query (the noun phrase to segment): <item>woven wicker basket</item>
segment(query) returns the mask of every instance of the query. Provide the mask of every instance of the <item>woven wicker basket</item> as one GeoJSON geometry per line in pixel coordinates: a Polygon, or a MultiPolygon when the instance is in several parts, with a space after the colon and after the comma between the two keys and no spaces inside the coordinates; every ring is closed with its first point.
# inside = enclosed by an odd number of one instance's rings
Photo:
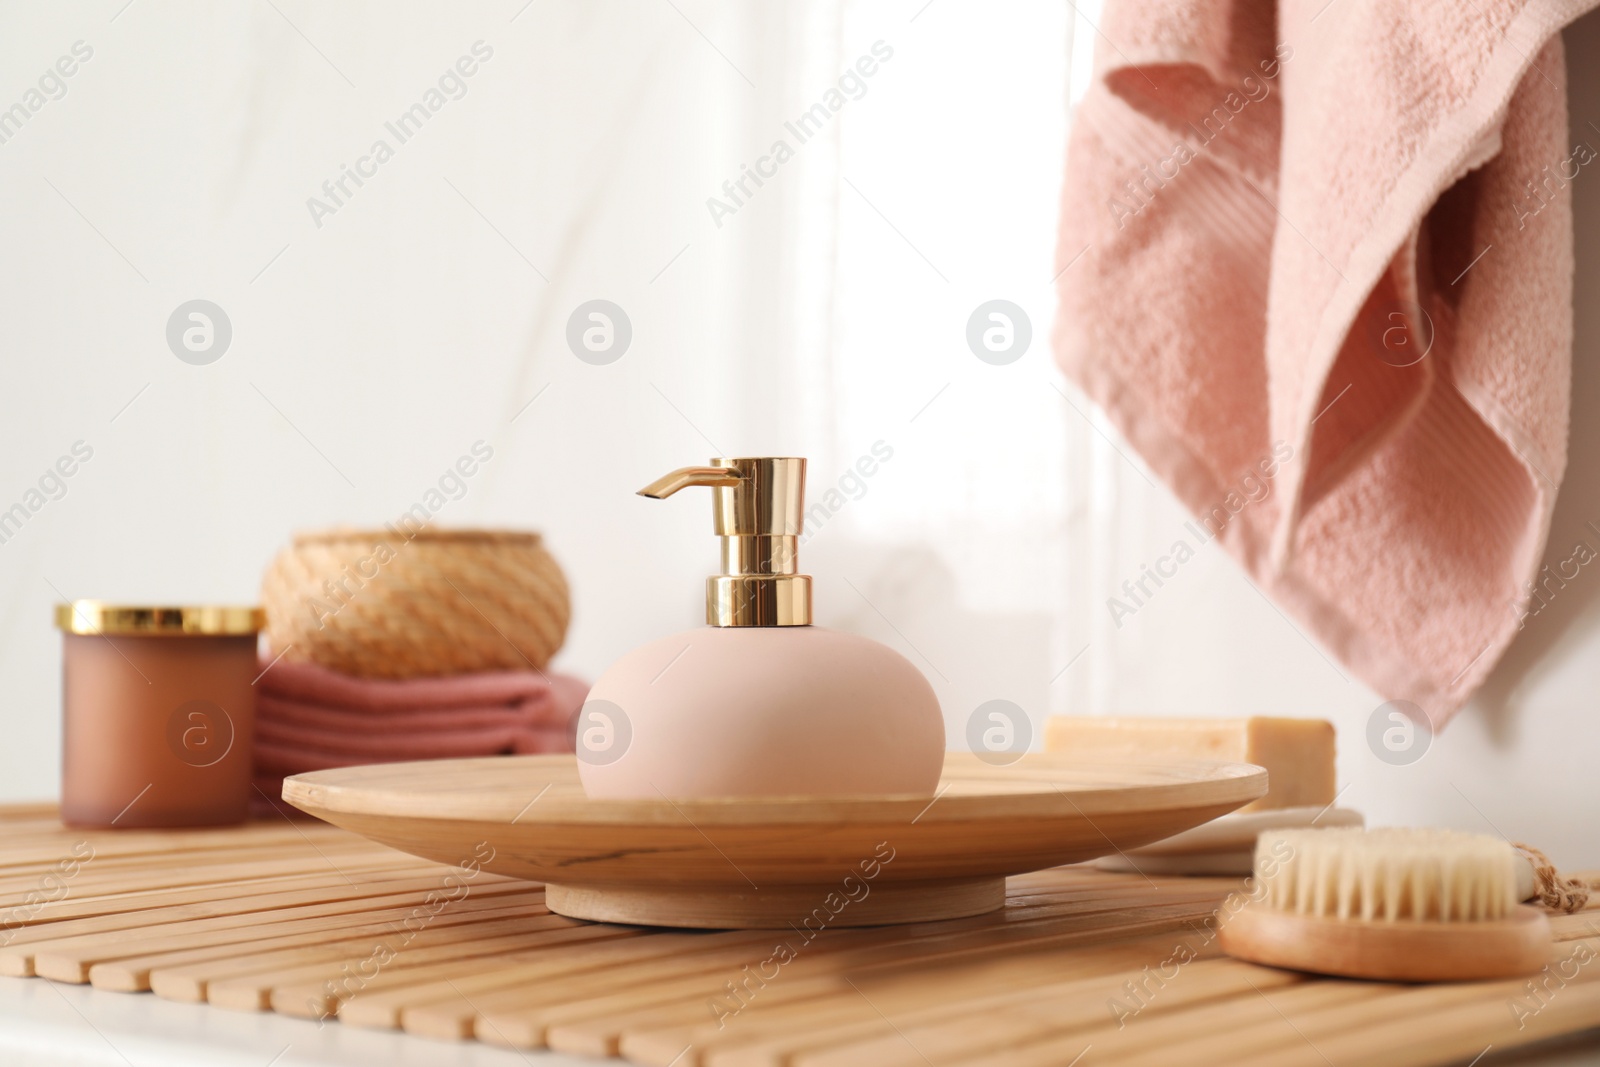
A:
{"type": "Polygon", "coordinates": [[[263,579],[262,600],[273,654],[365,678],[398,678],[447,675],[477,671],[543,669],[563,643],[570,614],[568,587],[563,572],[534,532],[472,530],[421,530],[411,534],[393,527],[379,531],[342,528],[298,534],[270,565],[263,579]]]}

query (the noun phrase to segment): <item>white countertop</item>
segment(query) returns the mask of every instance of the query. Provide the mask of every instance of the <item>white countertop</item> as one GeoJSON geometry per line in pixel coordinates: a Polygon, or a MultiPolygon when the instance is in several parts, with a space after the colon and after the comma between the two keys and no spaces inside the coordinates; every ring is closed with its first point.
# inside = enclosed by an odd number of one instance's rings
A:
{"type": "Polygon", "coordinates": [[[271,1013],[247,1013],[163,1000],[152,995],[105,992],[39,979],[0,978],[0,1063],[10,1067],[373,1067],[593,1067],[606,1061],[547,1052],[518,1053],[471,1042],[442,1042],[386,1031],[363,1030],[334,1023],[324,1025],[271,1013]]]}

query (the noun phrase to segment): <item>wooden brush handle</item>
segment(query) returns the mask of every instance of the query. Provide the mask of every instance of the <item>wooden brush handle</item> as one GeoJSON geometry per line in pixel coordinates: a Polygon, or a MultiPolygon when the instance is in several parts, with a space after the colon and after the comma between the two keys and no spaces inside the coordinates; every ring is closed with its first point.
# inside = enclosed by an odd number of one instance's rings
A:
{"type": "Polygon", "coordinates": [[[1228,917],[1220,929],[1220,946],[1231,956],[1254,963],[1321,974],[1388,981],[1434,982],[1507,978],[1539,971],[1550,959],[1553,941],[1549,920],[1540,908],[1519,904],[1506,919],[1474,922],[1343,920],[1285,912],[1263,906],[1248,906],[1228,917]]]}

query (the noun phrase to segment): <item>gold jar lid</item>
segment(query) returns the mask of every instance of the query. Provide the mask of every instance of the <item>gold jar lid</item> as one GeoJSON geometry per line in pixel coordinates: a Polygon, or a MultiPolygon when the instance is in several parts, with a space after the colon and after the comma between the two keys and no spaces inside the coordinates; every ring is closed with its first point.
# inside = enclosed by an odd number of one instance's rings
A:
{"type": "Polygon", "coordinates": [[[57,604],[55,611],[56,625],[64,632],[83,635],[206,636],[253,635],[264,627],[264,612],[255,606],[145,606],[113,605],[95,600],[78,600],[68,604],[57,604]]]}

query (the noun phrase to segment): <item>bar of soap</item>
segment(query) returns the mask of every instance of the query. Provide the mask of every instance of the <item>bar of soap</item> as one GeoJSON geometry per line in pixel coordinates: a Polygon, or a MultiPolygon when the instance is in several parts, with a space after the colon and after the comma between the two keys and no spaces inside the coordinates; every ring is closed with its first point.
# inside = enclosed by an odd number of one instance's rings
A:
{"type": "Polygon", "coordinates": [[[1045,749],[1066,752],[1086,758],[1163,755],[1255,764],[1268,769],[1269,785],[1267,794],[1238,810],[1245,811],[1328,805],[1335,800],[1335,729],[1327,720],[1268,717],[1222,719],[1081,717],[1057,716],[1047,722],[1045,749]]]}

